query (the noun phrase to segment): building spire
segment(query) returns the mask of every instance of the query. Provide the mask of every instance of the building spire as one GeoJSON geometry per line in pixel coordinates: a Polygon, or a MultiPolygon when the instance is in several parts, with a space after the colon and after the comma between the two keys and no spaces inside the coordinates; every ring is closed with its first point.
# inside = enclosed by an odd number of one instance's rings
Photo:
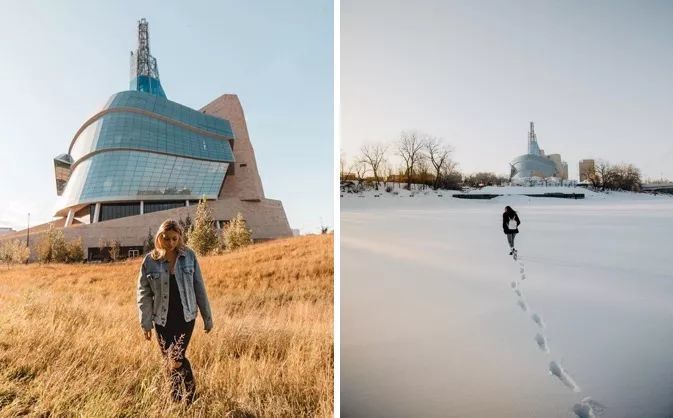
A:
{"type": "Polygon", "coordinates": [[[138,42],[138,46],[135,52],[131,51],[130,86],[130,90],[133,90],[145,92],[163,97],[166,97],[160,82],[158,68],[156,58],[150,54],[148,23],[143,17],[138,23],[138,30],[137,34],[138,42]]]}
{"type": "Polygon", "coordinates": [[[530,123],[530,129],[528,135],[528,154],[536,155],[540,155],[540,152],[536,136],[534,129],[534,123],[532,120],[530,123]]]}

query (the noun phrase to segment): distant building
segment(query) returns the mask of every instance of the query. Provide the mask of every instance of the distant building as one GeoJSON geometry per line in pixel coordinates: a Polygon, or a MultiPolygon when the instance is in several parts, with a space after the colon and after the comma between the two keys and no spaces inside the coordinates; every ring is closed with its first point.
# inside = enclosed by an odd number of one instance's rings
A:
{"type": "Polygon", "coordinates": [[[543,178],[555,177],[567,181],[568,175],[567,163],[561,160],[561,154],[555,154],[545,155],[544,150],[539,148],[536,135],[534,129],[534,123],[530,121],[530,130],[528,136],[528,153],[514,158],[510,164],[512,169],[512,180],[521,180],[534,177],[543,178]]]}
{"type": "Polygon", "coordinates": [[[595,161],[592,159],[584,159],[579,162],[579,176],[580,182],[587,181],[589,176],[595,173],[595,161]]]}
{"type": "Polygon", "coordinates": [[[163,220],[193,217],[198,199],[205,198],[213,214],[214,227],[221,228],[238,213],[242,214],[256,241],[292,236],[291,230],[281,201],[265,197],[242,106],[237,96],[232,94],[222,95],[200,109],[193,109],[168,99],[159,79],[157,60],[150,54],[148,24],[144,18],[138,22],[138,47],[131,55],[130,89],[112,95],[100,110],[84,122],[69,141],[67,151],[53,159],[57,202],[54,212],[57,221],[31,228],[31,245],[40,239],[33,240],[32,233],[45,230],[50,226],[62,228],[67,239],[80,237],[88,259],[100,259],[99,240],[117,240],[120,244],[122,257],[142,255],[144,242],[150,233],[155,233],[163,220]]]}
{"type": "Polygon", "coordinates": [[[16,232],[15,230],[9,227],[0,227],[0,235],[16,232]]]}

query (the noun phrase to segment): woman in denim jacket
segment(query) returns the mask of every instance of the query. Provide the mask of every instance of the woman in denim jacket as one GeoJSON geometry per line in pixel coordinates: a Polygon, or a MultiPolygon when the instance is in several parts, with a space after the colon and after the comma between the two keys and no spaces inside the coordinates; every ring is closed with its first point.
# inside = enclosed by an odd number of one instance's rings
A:
{"type": "Polygon", "coordinates": [[[141,326],[147,340],[151,339],[152,331],[154,327],[162,354],[167,361],[171,380],[171,394],[174,401],[184,399],[189,403],[194,400],[195,384],[190,362],[185,355],[194,327],[198,308],[203,319],[206,333],[210,332],[213,327],[212,316],[200,268],[194,252],[185,246],[182,228],[173,220],[168,219],[162,223],[155,237],[155,249],[144,258],[138,278],[137,299],[141,326]]]}

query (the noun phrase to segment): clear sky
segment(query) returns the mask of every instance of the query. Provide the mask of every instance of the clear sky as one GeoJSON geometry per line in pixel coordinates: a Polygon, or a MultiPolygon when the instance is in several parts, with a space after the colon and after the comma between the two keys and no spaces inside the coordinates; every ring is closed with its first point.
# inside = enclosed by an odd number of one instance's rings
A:
{"type": "Polygon", "coordinates": [[[3,198],[0,207],[0,227],[25,228],[28,211],[33,225],[51,220],[56,197],[52,158],[67,151],[70,140],[83,122],[103,105],[111,95],[129,88],[129,54],[137,45],[137,21],[144,16],[149,23],[151,53],[157,58],[162,85],[169,99],[193,108],[198,109],[225,93],[237,94],[242,102],[266,197],[282,200],[291,228],[301,228],[302,233],[319,231],[321,223],[333,227],[333,5],[331,1],[299,0],[282,2],[268,1],[12,1],[0,0],[0,163],[3,181],[3,198]]]}
{"type": "Polygon", "coordinates": [[[613,163],[630,162],[640,168],[644,177],[673,177],[673,1],[564,0],[494,1],[419,0],[415,1],[341,0],[341,77],[342,135],[341,150],[351,161],[364,142],[393,142],[403,129],[415,129],[443,138],[455,147],[454,157],[464,172],[491,171],[508,175],[510,159],[526,152],[529,121],[535,121],[538,142],[547,154],[558,153],[568,162],[570,178],[577,178],[579,159],[600,157],[613,163]]]}

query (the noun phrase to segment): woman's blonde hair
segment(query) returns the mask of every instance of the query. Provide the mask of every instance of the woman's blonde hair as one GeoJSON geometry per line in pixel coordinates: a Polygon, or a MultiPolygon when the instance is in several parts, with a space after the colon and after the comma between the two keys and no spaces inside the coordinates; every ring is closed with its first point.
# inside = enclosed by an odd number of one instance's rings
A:
{"type": "Polygon", "coordinates": [[[161,240],[161,235],[168,231],[173,231],[177,233],[179,237],[177,246],[175,250],[180,250],[186,248],[184,241],[183,234],[183,230],[180,226],[175,220],[171,219],[166,219],[160,226],[155,236],[154,241],[154,248],[151,253],[152,259],[157,260],[162,258],[165,256],[166,250],[162,247],[161,240]]]}

